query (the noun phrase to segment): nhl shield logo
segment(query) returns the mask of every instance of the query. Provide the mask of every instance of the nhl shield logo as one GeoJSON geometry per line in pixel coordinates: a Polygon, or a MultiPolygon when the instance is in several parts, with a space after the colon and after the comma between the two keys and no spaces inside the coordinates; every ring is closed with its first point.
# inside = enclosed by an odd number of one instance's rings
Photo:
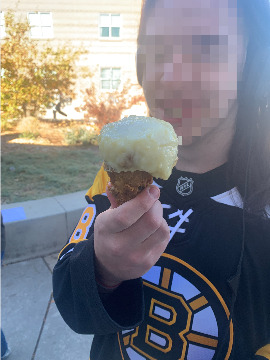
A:
{"type": "Polygon", "coordinates": [[[194,181],[190,178],[184,177],[181,176],[178,180],[178,182],[176,186],[176,190],[179,194],[183,196],[187,196],[191,194],[193,191],[193,185],[194,181]]]}

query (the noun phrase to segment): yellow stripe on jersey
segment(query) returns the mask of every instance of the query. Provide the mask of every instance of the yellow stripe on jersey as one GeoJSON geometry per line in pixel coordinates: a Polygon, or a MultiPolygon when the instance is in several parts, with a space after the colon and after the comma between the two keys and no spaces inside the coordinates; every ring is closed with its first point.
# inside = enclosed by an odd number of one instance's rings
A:
{"type": "Polygon", "coordinates": [[[106,191],[106,187],[108,183],[110,180],[108,175],[103,166],[103,164],[96,176],[93,184],[90,188],[86,194],[86,196],[88,196],[93,202],[93,197],[96,195],[104,193],[106,191]]]}
{"type": "Polygon", "coordinates": [[[270,360],[270,344],[268,344],[258,350],[255,355],[256,355],[260,356],[265,357],[265,358],[270,360]]]}
{"type": "MultiPolygon", "coordinates": [[[[62,256],[66,255],[62,253],[65,251],[64,250],[72,243],[67,243],[64,247],[60,252],[58,256],[58,261],[61,257],[62,256]]],[[[78,243],[84,240],[88,240],[86,239],[81,240],[73,241],[72,244],[78,243]]],[[[73,245],[73,248],[71,247],[72,250],[74,247],[73,245]]]]}
{"type": "Polygon", "coordinates": [[[66,247],[67,247],[72,243],[77,243],[86,240],[89,230],[92,225],[96,215],[96,206],[93,204],[87,206],[83,212],[81,217],[67,244],[65,246],[60,252],[58,258],[59,259],[66,247]]]}
{"type": "Polygon", "coordinates": [[[87,206],[83,212],[81,217],[74,231],[69,240],[69,244],[70,243],[81,241],[86,239],[90,228],[92,225],[96,215],[96,206],[93,204],[87,206]]]}

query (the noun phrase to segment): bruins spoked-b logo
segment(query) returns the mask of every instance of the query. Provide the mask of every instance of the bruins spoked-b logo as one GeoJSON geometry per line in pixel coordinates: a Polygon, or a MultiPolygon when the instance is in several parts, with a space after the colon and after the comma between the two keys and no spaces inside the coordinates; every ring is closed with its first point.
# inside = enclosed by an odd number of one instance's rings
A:
{"type": "MultiPolygon", "coordinates": [[[[136,328],[118,333],[120,352],[123,360],[208,360],[213,359],[218,349],[218,345],[224,338],[224,324],[228,323],[229,311],[223,299],[211,282],[195,269],[180,259],[168,254],[163,254],[157,265],[153,267],[144,275],[145,315],[144,322],[136,328]]],[[[233,333],[233,326],[231,322],[229,336],[224,345],[224,360],[228,360],[231,352],[233,333]]]]}
{"type": "Polygon", "coordinates": [[[181,176],[178,180],[176,187],[176,191],[181,195],[183,196],[187,196],[191,194],[193,191],[193,183],[194,183],[193,179],[181,176]]]}

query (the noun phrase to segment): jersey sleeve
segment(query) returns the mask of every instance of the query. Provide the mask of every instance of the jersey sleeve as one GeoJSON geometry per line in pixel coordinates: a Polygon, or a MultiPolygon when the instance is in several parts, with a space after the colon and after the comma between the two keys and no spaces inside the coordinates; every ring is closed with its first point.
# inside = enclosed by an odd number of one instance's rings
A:
{"type": "Polygon", "coordinates": [[[118,288],[111,293],[107,294],[99,294],[95,278],[94,233],[94,223],[97,216],[102,212],[109,208],[109,201],[105,195],[97,195],[88,205],[83,212],[77,225],[64,248],[61,250],[56,264],[53,271],[53,292],[56,305],[62,317],[72,330],[78,333],[104,335],[131,328],[139,325],[143,319],[143,302],[142,279],[137,279],[123,282],[118,288]]]}

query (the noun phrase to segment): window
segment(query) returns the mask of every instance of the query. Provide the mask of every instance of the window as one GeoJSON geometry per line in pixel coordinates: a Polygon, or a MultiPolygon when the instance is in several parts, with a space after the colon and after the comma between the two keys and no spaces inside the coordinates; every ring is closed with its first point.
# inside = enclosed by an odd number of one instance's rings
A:
{"type": "Polygon", "coordinates": [[[121,69],[119,68],[101,68],[101,76],[100,74],[101,80],[101,89],[106,90],[116,90],[118,89],[121,82],[121,69]]]}
{"type": "Polygon", "coordinates": [[[0,37],[1,39],[5,38],[6,34],[5,29],[5,18],[4,13],[5,12],[1,11],[0,16],[0,37]]]}
{"type": "Polygon", "coordinates": [[[120,14],[100,14],[100,37],[107,38],[119,38],[120,36],[121,19],[120,14]]]}
{"type": "Polygon", "coordinates": [[[51,12],[29,12],[28,15],[29,24],[31,28],[31,37],[34,38],[53,38],[53,29],[52,16],[51,12]]]}

